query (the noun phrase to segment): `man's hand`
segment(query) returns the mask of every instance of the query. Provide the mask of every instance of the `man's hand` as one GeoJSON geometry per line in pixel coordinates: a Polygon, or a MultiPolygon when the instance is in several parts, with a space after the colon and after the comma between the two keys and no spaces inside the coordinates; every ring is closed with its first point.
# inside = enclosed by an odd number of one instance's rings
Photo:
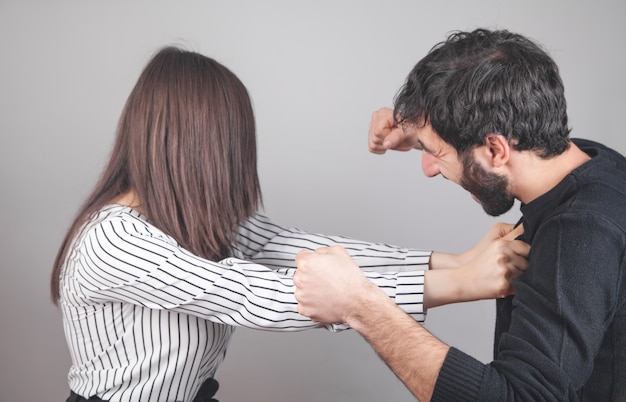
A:
{"type": "Polygon", "coordinates": [[[299,313],[310,318],[314,321],[326,323],[343,323],[348,321],[348,317],[354,312],[354,307],[359,305],[359,297],[374,289],[378,290],[365,276],[343,247],[338,246],[320,248],[313,252],[306,250],[299,252],[295,259],[297,267],[293,280],[296,287],[295,296],[299,304],[298,309],[299,313]]]}
{"type": "Polygon", "coordinates": [[[396,126],[393,114],[393,110],[388,108],[381,108],[373,113],[371,118],[368,135],[368,144],[370,152],[377,154],[383,154],[389,149],[401,151],[407,151],[415,148],[419,149],[416,136],[408,133],[401,127],[396,126]]]}

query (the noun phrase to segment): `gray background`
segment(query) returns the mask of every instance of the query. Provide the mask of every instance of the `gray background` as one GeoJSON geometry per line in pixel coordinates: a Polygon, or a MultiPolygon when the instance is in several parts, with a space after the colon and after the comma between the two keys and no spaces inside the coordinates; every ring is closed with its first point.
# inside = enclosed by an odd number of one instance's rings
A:
{"type": "MultiPolygon", "coordinates": [[[[497,219],[487,217],[465,192],[443,179],[426,179],[421,173],[419,152],[375,156],[367,152],[367,128],[372,110],[389,105],[412,65],[451,30],[498,27],[520,32],[543,43],[559,64],[565,84],[573,135],[601,141],[625,153],[626,143],[620,123],[626,109],[626,45],[626,3],[622,1],[361,1],[132,1],[46,1],[0,0],[0,230],[0,401],[62,401],[68,394],[66,380],[69,358],[62,331],[59,311],[49,302],[48,289],[50,266],[66,226],[96,179],[108,155],[120,110],[148,57],[164,44],[180,44],[217,59],[235,72],[249,88],[258,121],[259,166],[267,213],[282,225],[400,245],[456,252],[469,248],[496,220],[514,222],[518,216],[517,209],[497,219]]],[[[322,330],[291,334],[261,332],[241,329],[236,332],[225,365],[218,371],[220,401],[411,401],[410,395],[356,332],[332,334],[322,330]]],[[[492,301],[444,307],[430,311],[427,325],[437,336],[486,362],[490,360],[494,310],[492,301]]]]}

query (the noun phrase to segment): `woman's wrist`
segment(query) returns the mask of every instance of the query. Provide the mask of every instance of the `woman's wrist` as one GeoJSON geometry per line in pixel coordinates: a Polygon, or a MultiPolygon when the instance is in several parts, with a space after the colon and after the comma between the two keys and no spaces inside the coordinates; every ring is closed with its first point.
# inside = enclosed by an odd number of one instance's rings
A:
{"type": "Polygon", "coordinates": [[[426,309],[443,305],[466,301],[468,297],[466,293],[466,281],[464,278],[464,273],[462,269],[455,268],[430,271],[425,273],[424,300],[424,306],[426,309]]]}
{"type": "Polygon", "coordinates": [[[446,269],[457,268],[462,265],[462,255],[452,254],[433,251],[431,254],[429,262],[429,268],[434,270],[439,269],[446,269]]]}

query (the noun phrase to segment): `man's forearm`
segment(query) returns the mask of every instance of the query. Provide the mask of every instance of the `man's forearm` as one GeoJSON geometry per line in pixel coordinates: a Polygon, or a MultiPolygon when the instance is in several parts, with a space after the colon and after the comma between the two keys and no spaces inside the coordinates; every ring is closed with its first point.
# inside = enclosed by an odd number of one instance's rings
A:
{"type": "Polygon", "coordinates": [[[430,400],[438,375],[448,351],[449,347],[440,341],[396,306],[384,292],[372,285],[368,292],[362,293],[360,307],[348,317],[348,324],[366,339],[390,368],[412,393],[421,402],[430,400]]]}

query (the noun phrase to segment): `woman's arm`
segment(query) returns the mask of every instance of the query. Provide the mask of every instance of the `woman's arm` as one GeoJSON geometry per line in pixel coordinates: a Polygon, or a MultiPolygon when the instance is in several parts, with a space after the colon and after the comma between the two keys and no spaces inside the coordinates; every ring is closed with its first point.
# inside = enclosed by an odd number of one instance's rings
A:
{"type": "Polygon", "coordinates": [[[239,230],[239,249],[246,252],[239,256],[278,270],[295,268],[295,255],[302,250],[314,250],[320,247],[341,245],[364,272],[408,272],[414,278],[418,271],[423,271],[426,289],[413,287],[409,291],[414,295],[406,299],[414,301],[425,297],[426,308],[452,303],[501,297],[514,293],[510,281],[526,269],[527,263],[528,246],[520,241],[513,241],[523,230],[521,226],[514,230],[514,225],[499,223],[493,226],[474,247],[463,253],[457,255],[413,249],[377,243],[366,242],[345,237],[306,233],[298,229],[285,229],[274,224],[265,216],[259,215],[250,218],[239,230]]]}
{"type": "MultiPolygon", "coordinates": [[[[67,300],[87,300],[91,303],[124,302],[154,309],[179,312],[223,324],[278,331],[298,331],[325,326],[299,314],[294,294],[293,275],[296,268],[272,269],[257,263],[235,258],[215,262],[199,257],[180,247],[176,241],[148,223],[135,213],[121,213],[103,219],[86,231],[70,261],[65,282],[67,300]]],[[[424,320],[422,297],[424,270],[404,273],[366,273],[369,279],[416,320],[424,320]]],[[[328,329],[335,331],[348,328],[346,325],[328,325],[328,329]]]]}
{"type": "Polygon", "coordinates": [[[426,308],[459,302],[498,298],[504,297],[515,293],[511,281],[528,268],[528,254],[531,247],[522,241],[501,239],[490,244],[479,254],[469,261],[457,268],[441,269],[431,269],[425,273],[425,285],[424,302],[426,308]]]}
{"type": "Polygon", "coordinates": [[[295,268],[295,255],[303,249],[312,250],[322,247],[341,245],[364,271],[389,272],[428,270],[431,251],[393,246],[386,244],[363,241],[343,236],[335,236],[305,232],[296,228],[286,229],[274,224],[266,217],[262,215],[255,215],[247,220],[239,229],[237,243],[235,247],[235,256],[244,259],[248,259],[275,269],[282,269],[295,268]]]}
{"type": "Polygon", "coordinates": [[[515,224],[497,223],[470,249],[460,254],[452,254],[440,252],[433,252],[431,256],[430,265],[430,269],[435,269],[458,268],[468,263],[476,258],[482,253],[493,243],[502,240],[514,240],[523,233],[523,228],[520,224],[517,228],[515,224]]]}

